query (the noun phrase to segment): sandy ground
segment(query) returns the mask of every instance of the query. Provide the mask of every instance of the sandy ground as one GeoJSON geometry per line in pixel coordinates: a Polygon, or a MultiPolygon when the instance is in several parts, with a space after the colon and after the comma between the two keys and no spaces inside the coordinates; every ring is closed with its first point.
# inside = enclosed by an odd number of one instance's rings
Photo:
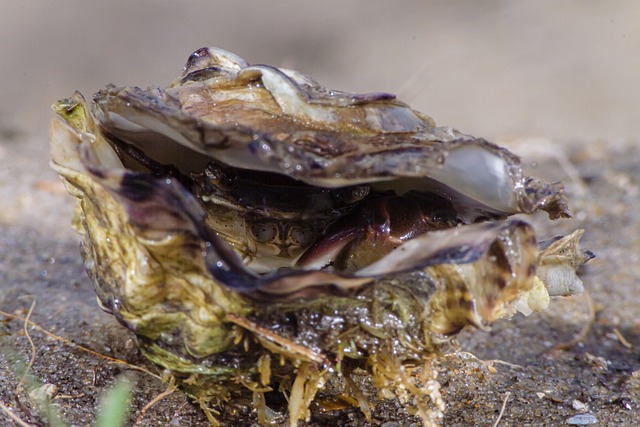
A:
{"type": "MultiPolygon", "coordinates": [[[[0,310],[24,316],[35,299],[32,321],[70,341],[65,344],[31,328],[35,349],[34,378],[59,388],[55,405],[71,425],[90,425],[102,393],[122,373],[136,381],[131,425],[144,405],[165,389],[159,380],[78,350],[76,344],[146,368],[131,335],[98,308],[78,253],[78,240],[68,225],[74,205],[48,166],[47,125],[53,116],[48,105],[78,89],[88,95],[110,82],[122,85],[166,84],[178,75],[191,50],[210,44],[234,51],[254,63],[266,63],[300,69],[330,87],[352,91],[389,91],[444,124],[503,143],[522,156],[537,175],[565,181],[576,219],[549,224],[541,217],[532,218],[543,236],[551,236],[579,227],[587,229],[583,243],[599,255],[582,272],[596,309],[595,322],[586,337],[566,351],[545,351],[577,334],[590,318],[587,297],[555,301],[546,313],[497,323],[491,332],[465,331],[460,338],[461,348],[483,359],[501,359],[492,368],[464,356],[444,360],[441,377],[447,405],[444,425],[493,425],[507,392],[511,393],[500,425],[565,425],[583,412],[599,425],[637,425],[640,412],[640,302],[637,291],[640,275],[638,225],[640,169],[640,85],[636,84],[640,61],[640,4],[634,2],[528,1],[403,2],[353,1],[298,2],[115,1],[98,3],[64,0],[53,2],[0,2],[0,238],[0,310]]],[[[0,325],[0,404],[16,407],[12,397],[17,381],[16,365],[28,363],[32,350],[20,322],[3,316],[0,325]]],[[[206,419],[182,394],[174,393],[146,413],[141,425],[206,426],[206,419]]],[[[343,414],[315,414],[310,425],[365,425],[361,413],[349,411],[343,414]]],[[[411,424],[381,411],[375,423],[390,427],[411,424]]],[[[33,409],[14,409],[18,417],[37,426],[42,420],[33,409]]],[[[0,412],[0,425],[12,425],[8,416],[0,412]]]]}

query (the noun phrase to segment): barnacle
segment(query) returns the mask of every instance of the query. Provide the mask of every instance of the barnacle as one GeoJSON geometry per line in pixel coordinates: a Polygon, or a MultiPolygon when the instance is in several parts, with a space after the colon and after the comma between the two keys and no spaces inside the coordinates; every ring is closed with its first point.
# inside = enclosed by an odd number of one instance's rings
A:
{"type": "Polygon", "coordinates": [[[155,363],[173,373],[187,393],[202,405],[214,424],[222,422],[214,414],[230,414],[244,406],[254,409],[260,423],[269,424],[275,415],[267,403],[270,394],[286,394],[290,426],[309,417],[309,405],[321,394],[324,401],[339,400],[358,406],[369,420],[372,403],[354,378],[366,376],[383,398],[395,398],[429,424],[437,423],[443,409],[431,360],[446,349],[448,340],[468,324],[483,328],[499,317],[545,308],[550,296],[580,293],[582,286],[574,271],[592,256],[577,245],[583,230],[539,244],[530,225],[510,215],[545,210],[552,219],[569,216],[561,186],[523,175],[518,158],[505,149],[436,123],[386,93],[352,94],[326,89],[299,72],[260,65],[252,66],[235,55],[217,48],[203,48],[192,54],[180,77],[166,88],[109,87],[96,93],[90,105],[77,93],[52,107],[64,120],[51,123],[52,164],[79,203],[76,227],[83,236],[82,253],[100,305],[136,334],[141,351],[155,363]]]}

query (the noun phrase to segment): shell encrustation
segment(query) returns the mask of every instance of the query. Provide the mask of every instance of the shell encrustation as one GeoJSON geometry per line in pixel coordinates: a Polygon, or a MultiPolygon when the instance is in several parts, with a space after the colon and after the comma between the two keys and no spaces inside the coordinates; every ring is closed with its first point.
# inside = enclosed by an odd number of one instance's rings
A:
{"type": "Polygon", "coordinates": [[[63,120],[51,123],[52,165],[79,202],[77,228],[83,236],[82,251],[101,306],[136,334],[141,350],[150,360],[171,372],[216,424],[241,412],[247,406],[264,426],[288,416],[290,426],[309,418],[311,402],[338,400],[357,406],[370,421],[375,398],[396,398],[427,425],[437,423],[443,407],[430,361],[444,350],[449,339],[468,324],[483,328],[498,317],[545,308],[550,296],[580,293],[582,286],[574,271],[592,255],[578,247],[581,232],[539,243],[530,224],[510,215],[545,210],[552,219],[569,216],[561,185],[522,175],[518,158],[504,148],[442,126],[386,93],[356,94],[328,90],[300,72],[261,65],[252,65],[235,55],[217,48],[202,48],[191,55],[180,77],[166,88],[106,87],[89,103],[78,93],[53,105],[63,120]],[[378,390],[378,397],[364,394],[355,378],[367,378],[378,390]],[[287,396],[288,414],[278,412],[276,393],[287,396]]]}

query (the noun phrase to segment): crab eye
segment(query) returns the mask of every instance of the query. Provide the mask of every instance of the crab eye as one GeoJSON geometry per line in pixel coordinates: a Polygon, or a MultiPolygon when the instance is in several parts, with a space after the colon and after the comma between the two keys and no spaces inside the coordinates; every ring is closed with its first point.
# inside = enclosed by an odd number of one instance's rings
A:
{"type": "Polygon", "coordinates": [[[216,185],[221,185],[223,181],[224,177],[223,171],[212,163],[210,163],[205,170],[205,175],[209,180],[211,184],[216,185]]]}
{"type": "Polygon", "coordinates": [[[279,235],[278,227],[275,223],[271,222],[265,222],[263,223],[256,223],[251,225],[250,229],[252,235],[256,242],[261,243],[270,243],[277,239],[279,235]]]}

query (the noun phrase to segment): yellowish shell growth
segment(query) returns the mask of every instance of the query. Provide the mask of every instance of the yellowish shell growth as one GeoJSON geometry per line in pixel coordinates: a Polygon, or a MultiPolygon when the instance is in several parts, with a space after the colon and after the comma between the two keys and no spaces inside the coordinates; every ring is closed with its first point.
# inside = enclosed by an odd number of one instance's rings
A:
{"type": "Polygon", "coordinates": [[[527,313],[545,308],[550,296],[578,294],[583,288],[574,271],[592,256],[577,246],[582,231],[539,244],[530,225],[509,215],[545,210],[552,219],[569,215],[560,186],[522,175],[518,158],[501,147],[442,126],[387,94],[351,94],[325,89],[310,78],[294,71],[254,64],[221,49],[203,48],[192,54],[180,77],[166,88],[109,87],[96,93],[90,104],[78,93],[53,105],[62,120],[51,125],[52,164],[73,196],[79,198],[77,229],[83,236],[82,253],[101,306],[134,332],[145,356],[177,377],[183,389],[201,405],[214,424],[248,415],[263,425],[309,419],[312,402],[329,407],[332,401],[357,407],[369,422],[380,399],[395,399],[427,425],[436,424],[444,410],[431,360],[445,350],[449,339],[468,324],[481,328],[517,310],[527,313]]]}

